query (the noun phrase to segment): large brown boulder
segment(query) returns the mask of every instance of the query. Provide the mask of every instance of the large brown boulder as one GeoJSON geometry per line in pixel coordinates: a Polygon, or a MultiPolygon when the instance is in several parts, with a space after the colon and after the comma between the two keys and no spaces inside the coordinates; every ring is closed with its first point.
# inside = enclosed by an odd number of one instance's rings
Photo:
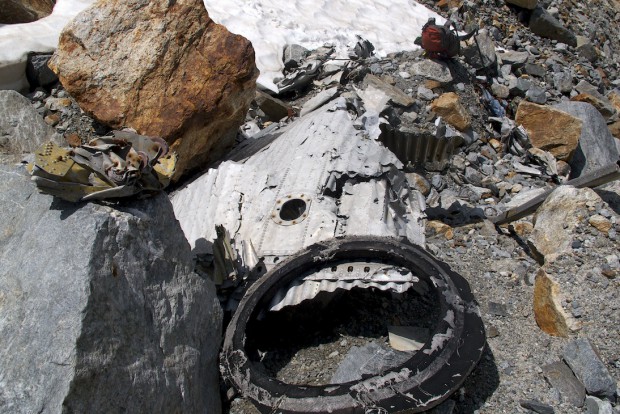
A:
{"type": "Polygon", "coordinates": [[[49,64],[67,90],[77,101],[82,109],[100,122],[114,128],[129,127],[144,135],[163,137],[178,154],[177,171],[172,179],[177,180],[185,171],[199,168],[218,157],[233,144],[239,126],[243,121],[255,92],[255,82],[258,75],[251,42],[241,36],[230,33],[225,27],[212,21],[201,0],[99,0],[76,17],[62,32],[57,50],[49,64]]]}
{"type": "Polygon", "coordinates": [[[555,157],[561,160],[569,161],[577,148],[582,131],[582,126],[583,122],[577,117],[565,112],[548,106],[540,105],[526,101],[522,101],[518,107],[515,121],[526,129],[533,146],[552,153],[555,157]]]}
{"type": "Polygon", "coordinates": [[[27,23],[35,21],[51,14],[55,4],[55,0],[3,0],[0,9],[0,24],[10,24],[27,23]]]}

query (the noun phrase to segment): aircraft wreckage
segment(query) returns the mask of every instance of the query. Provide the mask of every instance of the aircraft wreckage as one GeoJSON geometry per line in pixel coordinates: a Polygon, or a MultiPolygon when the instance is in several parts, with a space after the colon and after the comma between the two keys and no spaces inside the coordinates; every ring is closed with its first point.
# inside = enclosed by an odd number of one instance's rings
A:
{"type": "Polygon", "coordinates": [[[410,411],[424,411],[440,403],[459,387],[478,362],[486,342],[483,324],[467,281],[424,251],[424,197],[409,186],[402,162],[394,154],[355,123],[344,98],[338,98],[282,128],[261,133],[260,139],[248,139],[230,158],[175,193],[171,197],[176,216],[198,260],[212,260],[218,285],[248,286],[240,302],[228,300],[227,309],[234,312],[226,332],[221,358],[221,371],[225,381],[265,413],[357,413],[410,411]],[[249,326],[269,314],[310,302],[322,294],[356,290],[372,288],[398,295],[410,289],[431,298],[438,312],[429,336],[417,351],[392,364],[354,379],[318,386],[290,384],[268,375],[250,347],[249,326]]]}

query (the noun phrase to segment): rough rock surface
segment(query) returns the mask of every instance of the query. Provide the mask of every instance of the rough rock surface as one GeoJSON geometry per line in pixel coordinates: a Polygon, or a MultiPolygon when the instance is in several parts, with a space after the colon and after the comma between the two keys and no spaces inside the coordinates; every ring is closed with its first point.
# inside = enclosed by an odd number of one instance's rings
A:
{"type": "Polygon", "coordinates": [[[616,392],[616,385],[615,381],[611,376],[605,365],[601,360],[596,349],[588,339],[584,338],[579,338],[569,343],[566,348],[563,357],[566,362],[584,385],[588,393],[596,396],[608,398],[613,398],[616,392]]]}
{"type": "Polygon", "coordinates": [[[196,169],[215,159],[227,148],[233,145],[238,126],[242,123],[255,92],[255,81],[258,75],[251,43],[243,37],[232,34],[224,27],[212,21],[201,0],[157,1],[129,1],[113,0],[97,3],[77,16],[62,32],[58,49],[49,65],[57,73],[62,84],[77,101],[82,109],[99,121],[114,128],[125,126],[135,128],[139,134],[164,137],[179,156],[175,180],[187,170],[196,169]]]}
{"type": "Polygon", "coordinates": [[[213,285],[193,273],[189,246],[183,237],[166,196],[110,207],[93,204],[71,204],[37,193],[23,169],[1,166],[0,171],[0,324],[0,413],[112,412],[201,412],[216,413],[220,412],[219,391],[216,366],[222,315],[213,285]]]}
{"type": "Polygon", "coordinates": [[[519,105],[516,115],[515,121],[523,126],[528,133],[533,146],[542,149],[551,153],[557,158],[563,160],[569,160],[572,156],[577,147],[581,133],[582,120],[567,113],[547,106],[535,104],[527,101],[522,101],[519,105]]]}
{"type": "Polygon", "coordinates": [[[591,172],[595,170],[615,163],[618,159],[618,152],[616,148],[614,139],[607,127],[606,122],[596,108],[587,103],[581,102],[563,102],[552,107],[582,120],[581,134],[578,146],[573,156],[569,162],[571,166],[571,177],[573,178],[591,172]]]}
{"type": "Polygon", "coordinates": [[[544,332],[554,336],[568,337],[573,322],[570,317],[564,310],[561,305],[561,294],[559,284],[541,268],[538,272],[535,279],[534,296],[534,301],[533,306],[535,318],[538,325],[544,332]]]}
{"type": "Polygon", "coordinates": [[[585,221],[588,217],[588,204],[595,204],[601,201],[600,197],[590,188],[579,189],[569,186],[559,186],[547,199],[536,212],[534,229],[528,241],[531,247],[537,252],[544,257],[545,262],[552,261],[558,254],[570,250],[572,241],[572,230],[581,222],[585,221]]]}
{"type": "Polygon", "coordinates": [[[453,126],[460,131],[466,131],[471,125],[471,119],[467,111],[461,103],[457,94],[452,92],[444,93],[438,98],[432,102],[431,108],[433,112],[442,117],[445,121],[453,126]]]}
{"type": "Polygon", "coordinates": [[[4,0],[0,9],[0,24],[10,24],[27,23],[38,20],[51,14],[55,4],[55,0],[4,0]]]}
{"type": "Polygon", "coordinates": [[[576,37],[570,30],[565,27],[542,7],[536,7],[532,13],[529,25],[530,30],[537,35],[561,42],[574,47],[577,46],[577,42],[576,37]]]}
{"type": "Polygon", "coordinates": [[[42,143],[52,138],[54,134],[53,129],[48,126],[37,112],[32,106],[29,100],[18,93],[14,91],[0,91],[0,149],[4,152],[18,155],[24,153],[32,152],[42,143]]]}

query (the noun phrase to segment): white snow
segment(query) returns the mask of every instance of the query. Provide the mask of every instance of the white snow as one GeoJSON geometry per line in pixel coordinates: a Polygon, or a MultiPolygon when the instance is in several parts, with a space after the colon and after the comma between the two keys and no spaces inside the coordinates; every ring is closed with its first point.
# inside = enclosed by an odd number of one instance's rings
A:
{"type": "Polygon", "coordinates": [[[57,0],[52,14],[40,20],[30,23],[7,25],[0,25],[0,89],[9,89],[20,90],[29,86],[25,77],[25,71],[27,55],[29,51],[42,52],[49,52],[56,49],[60,33],[65,25],[76,15],[95,0],[57,0]]]}
{"type": "MultiPolygon", "coordinates": [[[[327,43],[335,45],[340,57],[346,57],[347,45],[355,42],[358,35],[372,42],[379,57],[391,52],[415,49],[414,40],[420,34],[422,25],[431,17],[435,17],[440,24],[444,21],[440,16],[412,0],[317,0],[312,2],[305,0],[203,0],[212,19],[225,26],[232,32],[242,35],[251,41],[255,49],[257,65],[261,73],[258,82],[261,87],[276,91],[275,82],[282,78],[282,51],[286,44],[297,43],[311,50],[327,43]]],[[[58,0],[51,16],[32,23],[12,25],[0,25],[0,89],[20,89],[27,86],[24,71],[28,51],[48,52],[56,49],[61,29],[76,15],[95,0],[58,0]]]]}
{"type": "Polygon", "coordinates": [[[445,19],[423,6],[412,0],[317,0],[312,2],[304,0],[203,0],[211,18],[218,23],[223,24],[231,32],[242,35],[251,41],[255,50],[257,65],[261,73],[258,82],[261,87],[277,91],[275,84],[282,77],[282,53],[285,45],[295,43],[312,50],[326,43],[335,44],[340,57],[347,57],[347,44],[354,44],[358,35],[368,40],[374,45],[376,54],[382,56],[388,53],[416,49],[415,38],[420,35],[422,27],[430,17],[435,17],[438,23],[442,24],[445,19]]]}

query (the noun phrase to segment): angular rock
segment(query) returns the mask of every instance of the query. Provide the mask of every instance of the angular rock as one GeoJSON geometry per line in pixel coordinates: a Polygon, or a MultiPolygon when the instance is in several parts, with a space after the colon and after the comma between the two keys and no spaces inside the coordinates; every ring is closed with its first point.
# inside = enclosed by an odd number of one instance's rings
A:
{"type": "Polygon", "coordinates": [[[0,183],[0,278],[0,371],[2,375],[0,390],[1,411],[14,413],[61,412],[220,412],[217,361],[222,315],[213,284],[194,274],[191,253],[165,193],[147,200],[130,202],[118,208],[94,204],[72,204],[38,193],[23,170],[0,166],[3,179],[0,183]]]}
{"type": "Polygon", "coordinates": [[[462,53],[468,63],[475,68],[480,70],[490,68],[495,68],[497,64],[497,58],[493,39],[489,35],[487,31],[483,29],[474,37],[476,38],[469,41],[467,47],[462,49],[462,53]]]}
{"type": "Polygon", "coordinates": [[[559,91],[564,94],[569,93],[573,90],[573,76],[568,72],[560,72],[553,75],[553,84],[555,88],[559,91]]]}
{"type": "Polygon", "coordinates": [[[529,75],[534,76],[541,78],[544,78],[547,72],[545,68],[543,66],[536,64],[527,63],[524,68],[526,73],[529,75]]]}
{"type": "Polygon", "coordinates": [[[579,143],[575,151],[573,156],[569,161],[571,168],[571,179],[593,171],[599,168],[615,163],[618,159],[618,151],[615,145],[615,141],[608,128],[604,119],[596,108],[589,104],[581,102],[563,102],[552,107],[579,119],[582,121],[581,133],[579,137],[579,143]]]}
{"type": "Polygon", "coordinates": [[[524,65],[528,60],[529,56],[530,56],[528,52],[510,51],[501,51],[496,54],[502,61],[505,64],[511,65],[514,67],[518,67],[524,65]]]}
{"type": "Polygon", "coordinates": [[[610,100],[598,92],[598,90],[592,85],[586,81],[581,81],[575,88],[580,94],[570,99],[574,101],[586,102],[592,105],[607,119],[615,114],[616,110],[610,100]]]}
{"type": "Polygon", "coordinates": [[[51,14],[55,4],[55,0],[3,0],[1,9],[0,10],[0,24],[9,24],[28,23],[38,20],[51,14]]]}
{"type": "Polygon", "coordinates": [[[586,396],[586,391],[584,386],[575,376],[571,369],[562,361],[557,361],[542,367],[544,377],[549,383],[560,395],[561,400],[567,402],[576,407],[583,407],[586,396]]]}
{"type": "Polygon", "coordinates": [[[568,337],[570,331],[574,326],[571,316],[562,308],[560,287],[558,283],[541,268],[536,275],[534,286],[534,295],[533,306],[535,319],[538,326],[546,333],[553,336],[568,337]]]}
{"type": "Polygon", "coordinates": [[[428,59],[424,59],[424,60],[413,63],[409,69],[409,73],[414,76],[422,76],[429,79],[437,81],[443,84],[447,84],[452,82],[453,78],[448,66],[444,61],[428,59]]]}
{"type": "Polygon", "coordinates": [[[54,137],[54,131],[45,123],[43,119],[32,106],[29,100],[17,92],[13,91],[0,91],[0,148],[3,152],[7,152],[18,155],[24,153],[28,153],[32,152],[42,144],[54,137]]]}
{"type": "Polygon", "coordinates": [[[523,8],[531,10],[535,9],[538,4],[538,0],[506,0],[506,3],[514,5],[523,8]]]}
{"type": "Polygon", "coordinates": [[[563,354],[563,358],[570,367],[577,377],[584,385],[588,394],[610,399],[614,397],[616,390],[616,384],[603,362],[600,358],[598,352],[591,342],[586,338],[580,338],[571,342],[567,345],[563,354]]]}
{"type": "Polygon", "coordinates": [[[532,12],[529,23],[529,27],[532,32],[540,36],[561,42],[574,47],[577,46],[577,42],[576,37],[570,30],[565,27],[542,7],[536,7],[532,12]]]}
{"type": "Polygon", "coordinates": [[[612,224],[610,220],[605,217],[601,215],[597,214],[592,216],[588,219],[589,224],[591,225],[601,232],[607,234],[612,227],[612,224]]]}
{"type": "Polygon", "coordinates": [[[46,87],[58,82],[58,77],[48,68],[47,64],[52,55],[51,53],[29,53],[26,68],[26,73],[28,81],[32,89],[40,86],[42,87],[46,87]]]}
{"type": "Polygon", "coordinates": [[[532,411],[539,414],[554,414],[555,410],[549,405],[536,400],[521,400],[519,404],[522,407],[532,411]]]}
{"type": "Polygon", "coordinates": [[[522,101],[518,107],[515,121],[523,126],[528,133],[531,142],[534,147],[550,152],[557,158],[563,160],[570,160],[577,147],[582,131],[582,122],[580,119],[560,110],[548,106],[544,106],[525,101],[522,101]]]}
{"type": "Polygon", "coordinates": [[[609,401],[601,400],[597,398],[592,396],[588,396],[585,401],[586,409],[587,410],[586,414],[614,414],[614,412],[611,404],[609,401]]]}
{"type": "Polygon", "coordinates": [[[468,112],[460,102],[459,96],[453,92],[449,92],[443,94],[433,101],[431,105],[431,110],[444,119],[449,124],[453,126],[460,131],[465,131],[471,127],[471,119],[468,112]]]}
{"type": "Polygon", "coordinates": [[[276,122],[292,114],[292,108],[286,103],[277,98],[276,98],[262,91],[258,90],[256,91],[255,102],[259,107],[271,121],[276,122]]]}
{"type": "Polygon", "coordinates": [[[543,88],[535,87],[531,87],[526,93],[526,98],[530,101],[537,104],[542,105],[546,103],[547,99],[546,90],[543,88]]]}
{"type": "Polygon", "coordinates": [[[510,79],[508,87],[510,92],[510,95],[515,96],[521,96],[521,97],[525,96],[528,90],[532,87],[532,83],[530,80],[522,78],[514,78],[514,77],[510,79]]]}
{"type": "Polygon", "coordinates": [[[364,77],[363,83],[364,87],[371,86],[378,89],[384,93],[389,97],[390,101],[397,105],[405,107],[409,107],[415,102],[413,98],[408,95],[400,89],[386,82],[380,78],[371,74],[369,74],[364,77]]]}
{"type": "Polygon", "coordinates": [[[583,57],[589,61],[594,63],[598,59],[598,55],[597,51],[595,47],[587,37],[581,36],[576,36],[577,43],[576,48],[577,52],[583,57]]]}
{"type": "Polygon", "coordinates": [[[285,46],[283,54],[283,61],[285,69],[291,69],[299,67],[301,63],[304,59],[310,52],[309,50],[300,45],[296,44],[290,44],[285,46]]]}
{"type": "Polygon", "coordinates": [[[600,197],[592,190],[588,188],[578,189],[571,186],[558,186],[538,209],[535,215],[535,226],[531,236],[528,240],[528,245],[545,258],[545,262],[553,260],[557,255],[571,250],[571,245],[573,237],[572,233],[577,224],[585,220],[589,215],[586,204],[601,202],[600,197]]]}
{"type": "Polygon", "coordinates": [[[607,126],[609,131],[615,139],[616,143],[616,147],[620,153],[620,121],[617,121],[607,126]]]}
{"type": "Polygon", "coordinates": [[[508,87],[504,85],[498,84],[495,84],[491,85],[491,90],[494,96],[501,99],[505,99],[509,97],[510,95],[510,91],[508,87]]]}
{"type": "Polygon", "coordinates": [[[258,76],[252,45],[247,39],[231,33],[224,27],[212,21],[200,0],[180,0],[171,2],[164,0],[129,2],[118,0],[97,3],[78,15],[62,32],[57,50],[50,62],[50,66],[67,90],[76,100],[82,109],[100,122],[115,128],[125,126],[135,128],[139,134],[163,137],[178,155],[177,170],[172,179],[176,180],[186,171],[201,168],[207,163],[216,159],[234,143],[238,127],[242,124],[255,92],[255,82],[258,76]]]}

